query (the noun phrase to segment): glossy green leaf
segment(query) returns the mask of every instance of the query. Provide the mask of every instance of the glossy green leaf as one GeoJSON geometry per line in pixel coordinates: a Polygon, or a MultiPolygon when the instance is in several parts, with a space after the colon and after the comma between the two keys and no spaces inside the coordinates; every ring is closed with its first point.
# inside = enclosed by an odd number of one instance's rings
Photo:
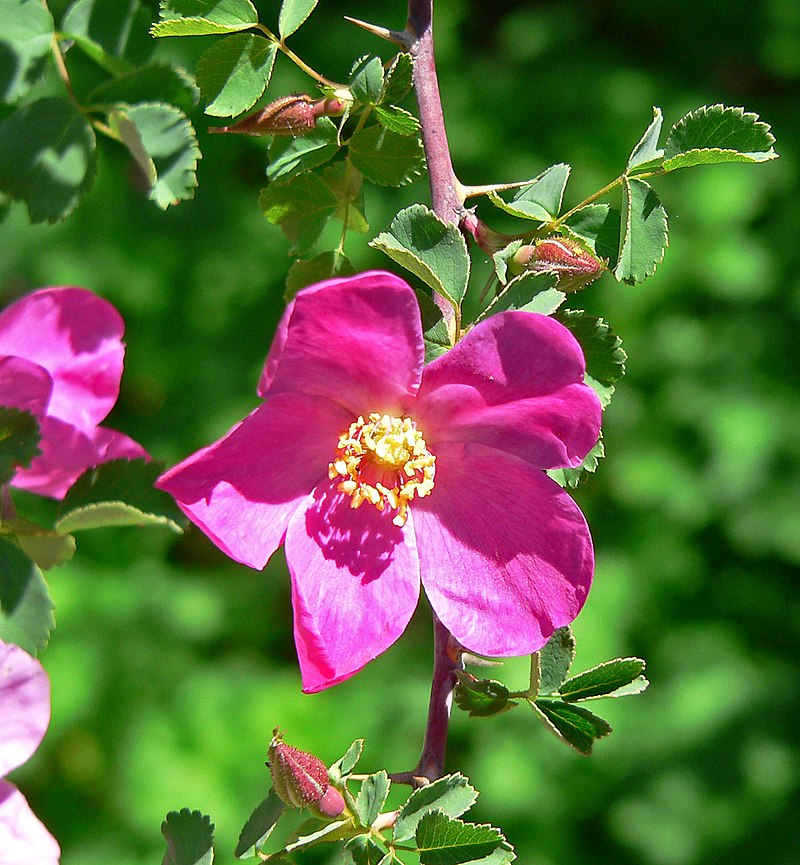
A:
{"type": "Polygon", "coordinates": [[[458,773],[447,775],[414,791],[409,798],[400,808],[399,813],[394,829],[394,841],[403,842],[413,837],[423,816],[437,810],[451,817],[458,817],[470,809],[475,802],[478,794],[463,775],[458,773]]]}
{"type": "Polygon", "coordinates": [[[619,281],[631,284],[642,282],[653,273],[663,258],[668,242],[668,229],[667,214],[654,190],[645,182],[639,179],[624,177],[623,182],[623,203],[620,232],[621,238],[618,260],[613,272],[619,281]]]}
{"type": "Polygon", "coordinates": [[[509,710],[518,704],[511,699],[509,690],[503,683],[489,679],[478,679],[466,673],[459,671],[457,684],[454,693],[454,698],[457,705],[472,717],[489,717],[509,710]]]}
{"type": "Polygon", "coordinates": [[[357,60],[351,69],[349,79],[349,89],[354,99],[360,103],[374,105],[380,100],[384,83],[384,74],[382,62],[379,57],[371,57],[367,55],[357,60]]]}
{"type": "MultiPolygon", "coordinates": [[[[615,696],[620,689],[626,688],[636,681],[643,685],[640,690],[647,688],[647,681],[643,676],[646,666],[645,661],[637,658],[623,658],[603,663],[568,679],[560,685],[559,692],[565,701],[572,702],[606,696],[615,696]]],[[[624,695],[632,693],[629,689],[624,695]]]]}
{"type": "Polygon", "coordinates": [[[54,527],[62,533],[114,525],[165,525],[177,532],[185,521],[171,496],[152,485],[163,471],[163,464],[156,461],[117,459],[88,470],[82,474],[69,490],[62,503],[60,516],[54,527]]]}
{"type": "Polygon", "coordinates": [[[329,774],[334,781],[337,781],[343,777],[351,773],[357,764],[363,751],[364,739],[355,739],[343,756],[333,763],[329,769],[329,774]]]}
{"type": "Polygon", "coordinates": [[[242,829],[237,844],[234,855],[239,859],[250,858],[256,855],[256,850],[268,839],[287,806],[272,789],[269,794],[255,809],[242,829]]]}
{"type": "Polygon", "coordinates": [[[46,646],[51,632],[55,625],[53,614],[54,605],[41,570],[12,540],[0,536],[0,637],[3,641],[17,644],[33,655],[46,646]]]}
{"type": "Polygon", "coordinates": [[[505,310],[519,310],[549,315],[555,312],[566,298],[565,294],[554,287],[558,277],[552,273],[527,273],[510,281],[480,316],[478,322],[505,310]]]}
{"type": "Polygon", "coordinates": [[[435,811],[425,815],[420,821],[416,834],[416,839],[421,865],[466,865],[479,862],[488,865],[499,865],[513,861],[515,854],[499,830],[486,824],[481,825],[463,822],[440,811],[435,811]]]}
{"type": "Polygon", "coordinates": [[[369,776],[363,781],[356,800],[356,814],[361,825],[366,828],[370,827],[377,818],[382,809],[389,791],[390,783],[386,770],[382,770],[369,776]]]}
{"type": "Polygon", "coordinates": [[[352,163],[366,179],[378,185],[394,187],[406,185],[422,174],[424,166],[424,153],[421,141],[417,136],[399,135],[377,124],[360,130],[353,135],[349,144],[349,155],[352,163]]]}
{"type": "Polygon", "coordinates": [[[464,238],[455,225],[445,223],[424,205],[416,204],[399,212],[390,225],[389,230],[378,235],[370,245],[386,253],[390,258],[416,275],[435,291],[449,300],[455,307],[459,307],[466,293],[469,274],[470,262],[464,238]]]}
{"type": "Polygon", "coordinates": [[[316,242],[327,221],[334,213],[338,204],[338,199],[331,189],[315,173],[305,172],[287,181],[273,183],[263,189],[259,197],[259,204],[267,220],[273,224],[279,225],[293,245],[295,252],[304,252],[316,242]]]}
{"type": "Polygon", "coordinates": [[[580,753],[586,756],[591,755],[595,741],[609,734],[613,730],[607,722],[582,707],[554,699],[541,698],[531,704],[540,720],[558,738],[580,753]]]}
{"type": "Polygon", "coordinates": [[[411,113],[403,109],[393,105],[378,105],[375,109],[375,115],[383,127],[396,134],[403,136],[410,136],[418,134],[421,127],[418,119],[411,113]]]}
{"type": "Polygon", "coordinates": [[[540,694],[549,694],[556,691],[567,676],[575,655],[575,640],[568,625],[556,630],[539,653],[540,673],[540,694]]]}
{"type": "Polygon", "coordinates": [[[20,468],[28,468],[31,462],[41,451],[39,447],[40,437],[40,430],[38,421],[30,412],[0,405],[0,485],[8,483],[20,468]]]}
{"type": "Polygon", "coordinates": [[[178,812],[169,812],[160,829],[166,841],[167,849],[161,865],[211,865],[214,859],[213,842],[214,826],[207,815],[185,808],[178,812]]]}
{"type": "Polygon", "coordinates": [[[197,103],[199,96],[199,91],[190,75],[178,68],[167,64],[153,64],[139,68],[128,74],[104,82],[94,89],[87,99],[87,103],[92,106],[126,105],[154,101],[166,102],[177,107],[185,113],[190,112],[197,103]]]}
{"type": "Polygon", "coordinates": [[[772,146],[775,140],[768,125],[759,119],[758,115],[746,111],[742,108],[728,107],[718,104],[710,107],[704,106],[688,114],[672,127],[665,143],[663,168],[667,171],[696,165],[732,162],[745,162],[754,163],[767,161],[778,157],[772,146]]]}
{"type": "Polygon", "coordinates": [[[0,0],[0,19],[3,23],[2,46],[0,53],[0,102],[11,103],[21,98],[28,92],[39,77],[50,55],[54,25],[53,19],[48,10],[39,0],[0,0]]]}
{"type": "Polygon", "coordinates": [[[269,148],[269,164],[267,168],[267,178],[272,181],[288,179],[323,164],[332,158],[338,152],[337,128],[328,117],[318,119],[316,126],[308,132],[300,136],[275,136],[269,148]]]}
{"type": "Polygon", "coordinates": [[[4,523],[5,527],[12,532],[17,543],[25,554],[41,568],[45,571],[62,564],[71,559],[75,551],[76,546],[74,538],[70,535],[63,535],[22,518],[15,518],[4,523]]]}
{"type": "Polygon", "coordinates": [[[282,39],[285,39],[297,30],[308,18],[313,11],[317,4],[318,0],[283,0],[279,15],[279,33],[282,39]]]}
{"type": "Polygon", "coordinates": [[[631,153],[627,164],[626,173],[629,174],[654,168],[661,163],[664,151],[658,148],[658,142],[663,121],[663,117],[660,108],[653,107],[653,120],[631,153]]]}
{"type": "Polygon", "coordinates": [[[246,33],[238,33],[217,41],[204,52],[197,61],[196,70],[197,83],[206,102],[205,114],[226,117],[240,114],[253,106],[269,84],[277,51],[277,44],[257,35],[246,33]]]}
{"type": "Polygon", "coordinates": [[[511,201],[506,201],[496,192],[490,192],[488,196],[494,205],[506,212],[524,219],[532,219],[541,222],[549,222],[555,219],[560,211],[565,187],[568,180],[571,168],[568,164],[560,163],[550,167],[515,193],[511,201]]]}
{"type": "Polygon", "coordinates": [[[258,22],[258,12],[249,0],[161,0],[160,20],[152,26],[151,32],[154,37],[205,35],[231,33],[249,29],[258,22]]]}
{"type": "Polygon", "coordinates": [[[11,197],[26,202],[31,222],[55,222],[67,217],[91,188],[96,171],[95,136],[90,124],[69,99],[57,97],[47,97],[23,106],[11,113],[0,126],[0,189],[11,197]]]}
{"type": "Polygon", "coordinates": [[[614,384],[625,375],[627,355],[622,346],[621,340],[613,331],[607,321],[580,310],[564,310],[557,315],[558,320],[570,330],[581,345],[586,361],[586,370],[596,380],[605,385],[614,384]]]}
{"type": "Polygon", "coordinates": [[[356,271],[353,265],[345,255],[334,250],[321,253],[311,259],[295,261],[290,267],[287,276],[285,298],[287,302],[293,298],[299,290],[309,285],[328,279],[355,275],[356,271]]]}
{"type": "Polygon", "coordinates": [[[291,841],[287,843],[281,852],[287,853],[315,846],[321,843],[329,843],[351,837],[353,833],[353,818],[349,818],[331,822],[327,822],[315,819],[310,820],[300,826],[293,836],[291,841]]]}

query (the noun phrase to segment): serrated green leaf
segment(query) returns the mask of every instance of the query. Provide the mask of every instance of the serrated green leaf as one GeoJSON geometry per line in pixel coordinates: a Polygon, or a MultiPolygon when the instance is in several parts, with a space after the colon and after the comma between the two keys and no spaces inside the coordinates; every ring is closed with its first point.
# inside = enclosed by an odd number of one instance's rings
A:
{"type": "Polygon", "coordinates": [[[410,92],[413,81],[413,61],[409,53],[401,52],[395,56],[385,74],[383,89],[380,99],[381,103],[394,104],[400,102],[410,92]]]}
{"type": "Polygon", "coordinates": [[[299,260],[294,262],[289,269],[286,280],[286,287],[285,298],[287,302],[293,298],[299,290],[309,285],[328,279],[355,275],[356,271],[349,259],[342,253],[334,250],[324,252],[308,260],[299,260]]]}
{"type": "Polygon", "coordinates": [[[556,316],[561,323],[571,331],[581,346],[586,360],[586,371],[596,380],[604,385],[612,385],[625,375],[627,355],[622,346],[621,339],[615,334],[606,320],[589,314],[582,310],[564,310],[556,316]]]}
{"type": "Polygon", "coordinates": [[[435,811],[425,815],[420,821],[416,834],[416,840],[419,851],[421,865],[468,865],[468,863],[489,863],[496,865],[513,861],[515,854],[499,830],[486,824],[472,824],[450,817],[441,811],[435,811]]]}
{"type": "Polygon", "coordinates": [[[778,157],[772,146],[775,140],[768,125],[759,119],[758,115],[747,112],[742,108],[728,107],[719,104],[712,106],[704,106],[688,114],[673,126],[665,143],[663,167],[665,171],[702,164],[710,164],[730,162],[745,162],[754,163],[767,161],[778,157]]]}
{"type": "Polygon", "coordinates": [[[24,410],[4,406],[0,406],[0,485],[8,483],[20,468],[28,468],[35,457],[41,453],[39,446],[41,436],[39,424],[34,415],[24,410]]]}
{"type": "Polygon", "coordinates": [[[178,532],[184,519],[170,495],[152,486],[164,468],[163,463],[155,461],[117,459],[85,471],[72,486],[62,502],[60,517],[54,525],[61,534],[80,530],[113,525],[165,525],[178,532]]]}
{"type": "Polygon", "coordinates": [[[377,124],[355,132],[349,143],[349,156],[352,163],[366,179],[377,185],[395,187],[406,185],[422,174],[424,166],[424,151],[421,142],[417,136],[398,135],[377,124]]]}
{"type": "Polygon", "coordinates": [[[19,645],[31,654],[35,654],[46,646],[51,631],[55,625],[53,614],[54,605],[41,570],[19,547],[6,538],[0,537],[0,639],[19,645]]]}
{"type": "Polygon", "coordinates": [[[267,220],[273,224],[279,225],[293,245],[295,252],[304,252],[316,242],[328,219],[334,212],[338,204],[338,199],[331,189],[323,182],[317,174],[306,172],[285,182],[273,183],[261,191],[259,198],[259,204],[267,220]]]}
{"type": "MultiPolygon", "coordinates": [[[[575,489],[584,478],[586,473],[594,473],[597,469],[599,462],[605,455],[603,442],[601,436],[579,466],[572,468],[550,469],[546,473],[562,487],[568,489],[575,489]]],[[[607,403],[601,396],[601,403],[604,407],[607,403]]]]}
{"type": "Polygon", "coordinates": [[[258,13],[250,0],[162,0],[160,11],[161,20],[152,26],[151,34],[156,37],[223,34],[246,30],[258,23],[258,13]]]}
{"type": "Polygon", "coordinates": [[[552,273],[526,273],[512,280],[508,284],[477,319],[478,322],[505,310],[518,310],[549,315],[554,313],[566,298],[565,294],[554,287],[558,277],[552,273]]]}
{"type": "Polygon", "coordinates": [[[325,822],[314,819],[308,821],[300,826],[290,842],[286,844],[281,853],[288,853],[314,846],[321,843],[329,843],[351,837],[354,831],[352,817],[332,822],[325,822]]]}
{"type": "Polygon", "coordinates": [[[575,640],[569,625],[556,630],[539,653],[540,661],[540,693],[545,695],[555,692],[567,676],[575,655],[575,640]]]}
{"type": "Polygon", "coordinates": [[[269,84],[277,51],[277,44],[254,34],[238,33],[220,40],[208,48],[198,59],[196,67],[196,79],[202,95],[207,102],[205,113],[212,116],[228,117],[242,113],[254,105],[269,84]]]}
{"type": "Polygon", "coordinates": [[[16,541],[24,553],[41,568],[46,571],[55,566],[63,564],[73,557],[76,546],[74,538],[70,535],[62,535],[54,530],[50,530],[22,518],[11,519],[4,522],[4,526],[13,533],[16,541]]]}
{"type": "Polygon", "coordinates": [[[337,781],[343,777],[351,773],[357,764],[363,751],[364,739],[355,739],[343,756],[333,763],[329,769],[329,774],[332,780],[337,781]]]}
{"type": "Polygon", "coordinates": [[[458,682],[454,691],[454,698],[457,705],[472,717],[488,717],[505,712],[515,707],[517,703],[510,699],[510,690],[503,684],[495,680],[487,679],[480,680],[462,671],[458,671],[458,682]]]}
{"type": "Polygon", "coordinates": [[[199,99],[199,92],[192,78],[182,70],[167,64],[154,64],[139,68],[129,74],[102,83],[92,91],[87,100],[88,106],[106,105],[123,103],[129,105],[142,102],[157,101],[167,102],[186,112],[190,112],[199,99]]]}
{"type": "Polygon", "coordinates": [[[269,149],[269,164],[267,168],[267,178],[272,181],[288,179],[323,164],[332,158],[338,152],[337,128],[329,118],[323,117],[317,121],[316,126],[301,136],[294,137],[286,136],[274,136],[269,149]]]}
{"type": "Polygon", "coordinates": [[[338,161],[322,170],[321,176],[324,181],[336,195],[338,200],[336,210],[333,215],[347,225],[347,230],[365,233],[370,229],[365,214],[363,179],[360,173],[347,161],[338,161]]]}
{"type": "Polygon", "coordinates": [[[456,308],[460,307],[466,292],[469,275],[470,262],[464,238],[455,225],[445,223],[424,205],[416,204],[399,212],[390,224],[388,232],[381,233],[370,244],[416,275],[436,292],[444,297],[456,308]]]}
{"type": "Polygon", "coordinates": [[[380,100],[384,84],[384,72],[381,60],[377,57],[364,56],[357,60],[351,69],[349,79],[349,89],[355,100],[364,104],[375,105],[380,100]]]}
{"type": "Polygon", "coordinates": [[[595,741],[609,734],[613,730],[607,722],[582,707],[554,699],[540,698],[531,704],[540,720],[558,738],[580,753],[586,756],[591,755],[595,741]]]}
{"type": "Polygon", "coordinates": [[[605,204],[593,204],[580,209],[567,219],[564,224],[569,234],[573,235],[583,242],[598,256],[609,261],[609,265],[612,269],[616,265],[620,244],[620,209],[612,208],[605,204]]]}
{"type": "Polygon", "coordinates": [[[614,385],[605,385],[595,379],[587,373],[584,377],[585,383],[593,389],[600,400],[602,408],[605,409],[610,403],[615,391],[614,385]]]}
{"type": "Polygon", "coordinates": [[[193,127],[187,117],[176,107],[163,103],[140,103],[114,113],[114,122],[125,144],[138,163],[142,166],[151,185],[149,197],[162,209],[192,198],[197,184],[196,175],[197,162],[201,156],[193,127]]]}
{"type": "Polygon", "coordinates": [[[87,53],[95,56],[106,70],[116,69],[125,73],[132,71],[134,67],[146,63],[153,53],[154,45],[148,33],[148,28],[152,19],[152,10],[139,0],[73,0],[62,20],[59,37],[76,38],[85,44],[80,47],[88,48],[87,53]],[[97,55],[98,49],[105,57],[97,55]]]}
{"type": "Polygon", "coordinates": [[[383,849],[370,836],[362,834],[348,841],[343,850],[343,860],[346,865],[380,865],[386,855],[383,849]]]}
{"type": "Polygon", "coordinates": [[[617,280],[631,284],[641,282],[654,273],[657,266],[663,258],[668,242],[668,225],[666,212],[652,187],[640,179],[623,177],[623,204],[620,227],[621,242],[617,264],[613,271],[617,280]]]}
{"type": "Polygon", "coordinates": [[[441,310],[427,293],[416,291],[417,299],[420,309],[425,349],[425,361],[426,365],[452,348],[452,341],[441,310]]]}
{"type": "Polygon", "coordinates": [[[559,692],[564,700],[568,702],[573,702],[605,696],[613,696],[619,689],[624,688],[643,676],[646,666],[645,661],[637,658],[624,658],[605,662],[577,675],[568,678],[559,688],[559,692]]]}
{"type": "Polygon", "coordinates": [[[453,818],[458,817],[470,809],[476,800],[478,794],[463,775],[458,773],[447,775],[414,791],[406,802],[401,806],[394,829],[394,842],[402,842],[413,837],[423,816],[437,810],[453,818]]]}
{"type": "Polygon", "coordinates": [[[549,222],[555,219],[560,211],[564,190],[569,177],[571,168],[568,164],[560,163],[548,168],[527,185],[516,192],[512,200],[507,203],[497,192],[491,191],[488,196],[494,205],[506,212],[524,219],[531,219],[541,222],[549,222]]]}
{"type": "Polygon", "coordinates": [[[369,776],[363,781],[356,802],[356,814],[360,823],[363,827],[368,828],[374,823],[382,809],[389,791],[390,783],[386,770],[382,770],[369,776]]]}
{"type": "Polygon", "coordinates": [[[0,54],[0,102],[11,103],[23,97],[31,88],[40,75],[50,54],[54,25],[53,19],[48,10],[39,0],[0,0],[0,19],[3,23],[2,50],[0,54]]]}
{"type": "Polygon", "coordinates": [[[636,171],[643,171],[657,166],[663,158],[664,151],[658,148],[658,142],[663,121],[662,111],[657,107],[653,107],[653,120],[631,153],[627,165],[626,173],[630,174],[636,171]]]}
{"type": "Polygon", "coordinates": [[[274,829],[286,806],[272,789],[269,794],[254,810],[241,831],[234,854],[238,859],[251,858],[256,854],[256,850],[262,846],[274,829]]]}
{"type": "Polygon", "coordinates": [[[185,808],[178,812],[170,812],[162,823],[161,830],[168,847],[161,865],[211,865],[214,859],[213,842],[214,826],[207,815],[185,808]]]}
{"type": "Polygon", "coordinates": [[[91,188],[96,169],[95,136],[90,124],[69,99],[57,97],[47,97],[23,106],[11,113],[0,126],[0,190],[17,200],[25,200],[31,222],[55,222],[68,216],[91,188]]]}
{"type": "Polygon", "coordinates": [[[313,11],[317,4],[318,0],[283,0],[279,15],[279,32],[282,39],[285,39],[297,30],[308,18],[313,11]]]}
{"type": "Polygon", "coordinates": [[[393,133],[403,136],[408,136],[417,135],[421,128],[419,121],[414,115],[403,109],[393,105],[379,105],[375,107],[375,114],[381,125],[393,133]]]}

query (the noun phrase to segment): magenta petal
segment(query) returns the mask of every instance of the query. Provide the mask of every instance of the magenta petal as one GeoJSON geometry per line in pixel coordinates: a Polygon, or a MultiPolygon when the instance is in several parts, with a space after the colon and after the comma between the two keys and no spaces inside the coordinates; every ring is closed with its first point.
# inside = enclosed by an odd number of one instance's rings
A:
{"type": "Polygon", "coordinates": [[[329,463],[334,457],[339,436],[353,421],[352,415],[331,400],[299,394],[281,394],[271,398],[231,430],[223,439],[196,453],[161,476],[156,485],[171,494],[188,517],[202,529],[216,545],[235,560],[261,570],[281,542],[289,519],[317,483],[327,477],[329,463]]]}
{"type": "Polygon", "coordinates": [[[263,396],[285,392],[299,392],[335,399],[357,415],[374,411],[400,413],[419,385],[424,355],[419,309],[413,290],[402,280],[392,274],[375,271],[351,277],[326,281],[302,290],[288,308],[279,326],[259,384],[259,394],[263,396]]]}
{"type": "Polygon", "coordinates": [[[53,381],[48,371],[38,364],[20,357],[5,356],[0,358],[0,405],[25,410],[37,416],[43,415],[46,411],[53,390],[53,381]]]}
{"type": "Polygon", "coordinates": [[[357,511],[350,507],[350,497],[336,491],[336,481],[327,481],[319,486],[292,518],[286,533],[285,551],[293,582],[294,628],[304,692],[311,693],[324,689],[351,676],[393,644],[404,631],[417,604],[419,593],[419,565],[411,518],[403,528],[393,526],[389,512],[381,512],[366,502],[357,511]]]}
{"type": "Polygon", "coordinates": [[[475,652],[492,656],[523,655],[539,650],[555,629],[574,620],[587,597],[593,574],[593,550],[588,527],[577,505],[555,482],[523,461],[477,444],[448,443],[440,446],[436,467],[436,486],[432,494],[413,506],[423,585],[440,620],[464,646],[475,652]]]}
{"type": "Polygon", "coordinates": [[[0,781],[0,864],[5,865],[58,865],[61,851],[58,844],[41,822],[33,813],[24,796],[9,782],[0,781]]]}
{"type": "Polygon", "coordinates": [[[38,747],[48,726],[50,717],[50,687],[48,678],[41,664],[18,646],[0,641],[0,743],[0,778],[28,760],[38,747]]]}
{"type": "Polygon", "coordinates": [[[50,372],[55,383],[48,413],[83,429],[90,429],[104,419],[116,401],[122,372],[124,349],[121,339],[125,327],[119,314],[110,303],[81,288],[64,287],[43,289],[26,296],[0,312],[0,354],[21,356],[38,364],[50,372]]]}

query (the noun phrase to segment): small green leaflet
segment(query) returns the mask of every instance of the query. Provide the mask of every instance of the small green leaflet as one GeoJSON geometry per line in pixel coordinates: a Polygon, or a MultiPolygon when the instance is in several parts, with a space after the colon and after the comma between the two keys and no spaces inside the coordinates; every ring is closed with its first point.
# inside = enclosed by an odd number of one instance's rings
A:
{"type": "Polygon", "coordinates": [[[41,437],[39,424],[35,416],[26,411],[10,407],[0,406],[0,485],[8,483],[20,468],[28,468],[31,462],[41,451],[38,445],[41,437]]]}
{"type": "Polygon", "coordinates": [[[355,62],[350,72],[350,80],[349,89],[354,99],[358,102],[371,105],[377,104],[381,97],[384,83],[384,72],[381,60],[377,57],[364,56],[355,62]]]}
{"type": "Polygon", "coordinates": [[[364,739],[355,739],[343,756],[333,763],[329,769],[329,775],[333,781],[339,781],[342,777],[351,773],[357,764],[363,751],[364,739]]]}
{"type": "Polygon", "coordinates": [[[549,222],[556,219],[560,210],[564,191],[571,169],[568,164],[560,163],[550,167],[516,193],[511,201],[507,202],[496,192],[492,191],[487,195],[493,204],[507,213],[526,219],[531,219],[541,222],[549,222]]]}
{"type": "Polygon", "coordinates": [[[607,722],[580,706],[549,698],[542,698],[530,703],[535,713],[546,728],[571,747],[585,756],[591,755],[595,741],[609,734],[613,730],[607,722]]]}
{"type": "Polygon", "coordinates": [[[772,146],[776,138],[771,134],[769,125],[760,120],[757,114],[747,112],[742,108],[728,107],[718,104],[710,107],[704,106],[688,114],[673,126],[665,143],[663,167],[665,171],[702,164],[733,162],[759,163],[778,157],[772,146]]]}
{"type": "Polygon", "coordinates": [[[392,132],[398,135],[407,136],[417,135],[421,129],[418,119],[411,113],[403,109],[393,105],[379,105],[375,107],[375,115],[383,127],[392,132]]]}
{"type": "Polygon", "coordinates": [[[22,106],[7,117],[0,125],[0,191],[26,203],[31,222],[54,222],[66,218],[90,190],[96,171],[96,139],[90,124],[68,98],[47,97],[22,106]]]}
{"type": "Polygon", "coordinates": [[[388,854],[385,854],[383,849],[379,846],[373,838],[364,834],[360,834],[346,843],[343,852],[343,860],[346,865],[380,865],[388,854]]]}
{"type": "Polygon", "coordinates": [[[424,165],[424,150],[418,136],[399,135],[377,123],[355,132],[349,142],[349,154],[351,162],[369,181],[382,186],[397,187],[406,185],[421,175],[424,165]]]}
{"type": "Polygon", "coordinates": [[[279,225],[293,245],[295,254],[304,252],[316,243],[329,217],[333,215],[339,203],[335,194],[316,173],[306,172],[287,181],[272,183],[263,190],[259,197],[259,204],[267,220],[273,224],[279,225]]]}
{"type": "Polygon", "coordinates": [[[308,18],[313,11],[317,4],[318,0],[283,0],[279,15],[279,32],[281,39],[285,39],[297,30],[308,18]]]}
{"type": "Polygon", "coordinates": [[[427,814],[421,819],[416,834],[416,840],[419,851],[421,865],[466,865],[479,862],[488,865],[501,865],[512,861],[516,858],[513,850],[499,830],[486,824],[470,824],[449,816],[441,811],[434,811],[427,814]]]}
{"type": "Polygon", "coordinates": [[[321,117],[315,127],[302,136],[274,136],[269,149],[269,164],[267,168],[267,176],[270,181],[290,178],[314,168],[330,160],[339,150],[337,139],[337,128],[329,118],[321,117]]]}
{"type": "MultiPolygon", "coordinates": [[[[584,478],[586,473],[595,473],[600,461],[605,455],[602,434],[597,442],[587,454],[579,466],[571,468],[550,469],[545,472],[562,487],[568,489],[575,489],[584,478]]],[[[607,394],[613,391],[613,387],[605,389],[607,394]]],[[[606,403],[600,394],[601,403],[605,407],[606,403]]],[[[592,381],[586,381],[591,385],[592,381]]]]}
{"type": "Polygon", "coordinates": [[[304,823],[297,829],[290,842],[286,844],[280,853],[287,853],[316,845],[322,843],[328,843],[351,837],[353,833],[353,824],[352,817],[332,822],[325,822],[316,819],[312,819],[304,823]]]}
{"type": "Polygon", "coordinates": [[[162,0],[160,10],[160,20],[151,27],[151,34],[155,37],[223,34],[246,30],[258,23],[258,13],[250,0],[162,0]]]}
{"type": "Polygon", "coordinates": [[[3,23],[3,49],[0,53],[0,102],[12,103],[24,96],[38,79],[46,61],[50,57],[54,23],[48,9],[38,0],[0,0],[0,19],[3,23]]]}
{"type": "Polygon", "coordinates": [[[167,849],[161,865],[211,865],[214,859],[213,842],[214,826],[207,815],[185,808],[178,812],[170,812],[160,827],[166,842],[167,849]]]}
{"type": "Polygon", "coordinates": [[[77,45],[104,68],[113,74],[132,71],[135,67],[147,63],[152,55],[155,47],[148,31],[152,18],[152,7],[141,0],[75,0],[69,6],[61,22],[58,35],[60,39],[75,39],[77,45]]]}
{"type": "Polygon", "coordinates": [[[582,241],[598,256],[609,261],[612,269],[616,264],[620,242],[620,212],[618,208],[612,208],[605,204],[592,204],[582,208],[573,214],[565,221],[564,226],[569,233],[582,241]]]}
{"type": "Polygon", "coordinates": [[[556,630],[539,653],[540,665],[540,674],[539,693],[545,695],[555,692],[566,678],[575,656],[575,639],[568,625],[556,630]]]}
{"type": "Polygon", "coordinates": [[[253,857],[256,851],[269,837],[287,806],[282,801],[272,789],[269,794],[255,809],[241,831],[235,851],[235,856],[240,859],[253,857]]]}
{"type": "Polygon", "coordinates": [[[554,287],[558,277],[552,273],[528,273],[511,280],[479,317],[477,322],[504,310],[518,310],[549,315],[553,314],[566,299],[566,295],[554,287]]]}
{"type": "Polygon", "coordinates": [[[393,60],[385,74],[383,90],[380,100],[381,103],[397,104],[411,91],[413,75],[413,62],[411,57],[408,53],[400,52],[393,60]]]}
{"type": "Polygon", "coordinates": [[[623,204],[620,226],[621,242],[617,264],[613,272],[618,281],[633,284],[643,281],[654,273],[657,266],[663,258],[668,242],[667,214],[654,190],[642,180],[625,176],[623,180],[623,204]]]}
{"type": "Polygon", "coordinates": [[[556,315],[557,319],[570,330],[580,344],[586,361],[586,371],[597,381],[604,385],[612,385],[625,375],[627,355],[623,348],[621,339],[615,334],[606,320],[589,314],[582,310],[563,310],[556,315]]]}
{"type": "Polygon", "coordinates": [[[467,711],[471,717],[489,717],[510,710],[518,704],[510,698],[509,689],[502,683],[495,680],[487,679],[479,680],[464,671],[457,671],[458,681],[454,693],[455,702],[463,711],[467,711]]]}
{"type": "Polygon", "coordinates": [[[630,174],[652,169],[659,166],[663,158],[664,151],[658,148],[658,141],[663,121],[663,117],[660,108],[653,107],[653,119],[650,125],[631,153],[627,164],[626,173],[630,174]]]}
{"type": "Polygon", "coordinates": [[[367,777],[362,783],[356,802],[356,814],[361,825],[365,828],[369,828],[377,818],[382,809],[389,791],[390,783],[385,769],[367,777]]]}
{"type": "Polygon", "coordinates": [[[277,44],[254,34],[238,33],[217,41],[199,57],[196,67],[196,79],[201,92],[207,103],[205,114],[222,117],[235,116],[251,108],[269,84],[277,51],[277,44]]]}
{"type": "Polygon", "coordinates": [[[646,662],[638,658],[622,658],[603,663],[568,679],[560,685],[559,692],[564,701],[571,702],[592,699],[606,696],[611,697],[625,696],[640,693],[648,687],[649,683],[643,674],[646,667],[646,662]]]}
{"type": "Polygon", "coordinates": [[[48,587],[40,569],[20,548],[6,538],[0,536],[0,640],[17,644],[33,655],[46,646],[52,629],[55,625],[53,614],[54,605],[49,593],[48,587]]]}
{"type": "Polygon", "coordinates": [[[63,564],[72,558],[76,547],[75,539],[70,535],[63,535],[22,518],[4,521],[5,527],[11,531],[23,552],[41,568],[46,571],[55,566],[63,564]]]}
{"type": "Polygon", "coordinates": [[[424,205],[416,204],[399,212],[389,226],[389,230],[378,235],[370,245],[384,252],[393,260],[413,273],[439,294],[445,297],[457,309],[466,295],[470,263],[465,241],[457,227],[442,221],[424,205]]]}
{"type": "Polygon", "coordinates": [[[475,802],[478,794],[463,775],[458,773],[447,775],[414,791],[406,802],[401,806],[394,830],[394,842],[403,842],[413,837],[420,821],[424,815],[437,810],[451,817],[458,817],[470,809],[475,802]]]}

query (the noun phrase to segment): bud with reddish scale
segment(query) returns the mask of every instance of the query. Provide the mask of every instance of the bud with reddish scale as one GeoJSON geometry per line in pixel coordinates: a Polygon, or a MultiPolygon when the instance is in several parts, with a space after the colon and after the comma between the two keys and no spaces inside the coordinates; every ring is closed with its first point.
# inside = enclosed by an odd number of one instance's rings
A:
{"type": "Polygon", "coordinates": [[[563,291],[574,291],[586,286],[599,276],[606,267],[607,261],[598,258],[576,240],[556,235],[538,241],[532,245],[524,245],[509,259],[509,269],[516,275],[526,271],[554,273],[558,280],[558,288],[563,291]]]}
{"type": "Polygon", "coordinates": [[[346,103],[342,100],[334,98],[326,98],[314,100],[306,94],[298,94],[279,98],[258,111],[229,126],[208,128],[211,133],[237,133],[257,136],[266,135],[286,135],[299,136],[305,134],[314,128],[318,117],[323,116],[341,116],[346,110],[346,103]]]}
{"type": "Polygon", "coordinates": [[[274,790],[281,800],[291,807],[300,808],[306,807],[329,819],[340,817],[347,810],[340,790],[330,784],[327,767],[316,756],[285,744],[282,739],[282,733],[276,728],[273,732],[273,738],[268,751],[268,763],[274,790]]]}

